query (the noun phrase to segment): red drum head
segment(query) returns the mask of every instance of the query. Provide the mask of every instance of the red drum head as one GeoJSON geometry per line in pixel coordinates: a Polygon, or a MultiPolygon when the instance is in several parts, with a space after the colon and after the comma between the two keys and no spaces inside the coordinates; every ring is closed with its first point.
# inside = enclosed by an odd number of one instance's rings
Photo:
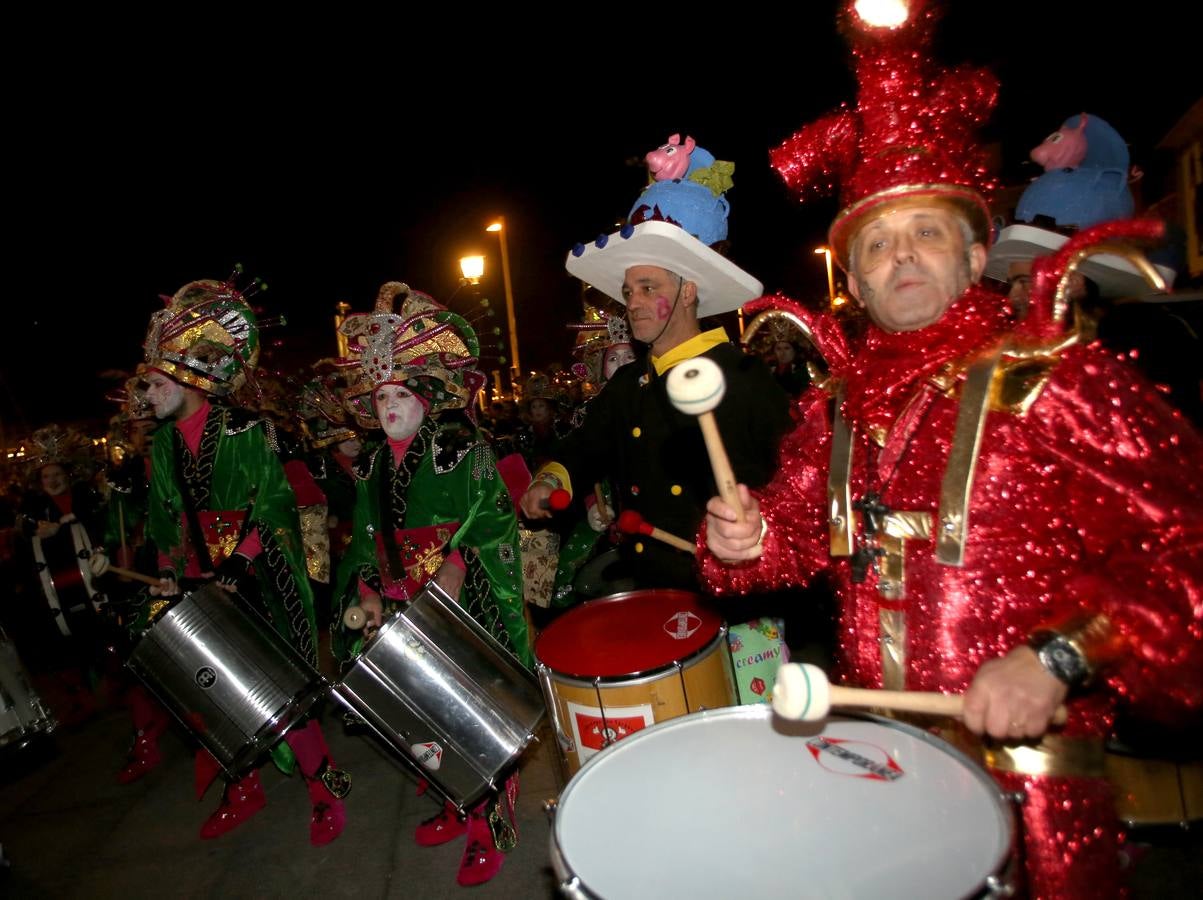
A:
{"type": "Polygon", "coordinates": [[[557,673],[580,678],[632,676],[652,671],[688,658],[706,647],[718,633],[723,620],[716,612],[700,605],[696,594],[678,590],[656,589],[623,593],[588,601],[557,618],[538,638],[534,652],[539,661],[557,673]]]}

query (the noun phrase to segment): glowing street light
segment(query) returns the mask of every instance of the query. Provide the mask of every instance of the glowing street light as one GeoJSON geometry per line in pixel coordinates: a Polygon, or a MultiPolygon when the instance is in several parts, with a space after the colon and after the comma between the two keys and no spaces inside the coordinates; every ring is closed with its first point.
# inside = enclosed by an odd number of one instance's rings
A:
{"type": "Polygon", "coordinates": [[[826,261],[826,267],[829,291],[829,302],[833,308],[837,306],[834,284],[834,278],[832,254],[830,248],[824,246],[814,249],[814,254],[821,254],[825,255],[826,261]]]}
{"type": "Polygon", "coordinates": [[[481,255],[473,255],[460,258],[459,263],[463,278],[469,283],[474,285],[479,283],[483,276],[485,264],[485,258],[481,255]]]}
{"type": "Polygon", "coordinates": [[[499,218],[487,227],[485,231],[499,233],[503,280],[506,304],[507,318],[510,339],[511,361],[511,385],[516,388],[521,377],[521,371],[516,323],[509,264],[505,222],[503,216],[499,218]]]}

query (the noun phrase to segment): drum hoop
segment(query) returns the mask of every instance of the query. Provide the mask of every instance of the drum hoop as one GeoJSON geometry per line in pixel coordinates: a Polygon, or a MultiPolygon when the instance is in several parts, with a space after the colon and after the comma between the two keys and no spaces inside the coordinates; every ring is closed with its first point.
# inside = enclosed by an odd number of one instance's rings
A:
{"type": "MultiPolygon", "coordinates": [[[[597,762],[615,756],[619,752],[630,753],[651,735],[674,728],[679,728],[694,720],[723,719],[771,720],[774,714],[769,706],[757,704],[703,710],[653,724],[610,745],[587,760],[573,776],[560,794],[553,809],[555,814],[549,830],[552,866],[560,889],[568,896],[600,900],[600,896],[590,891],[570,868],[561,834],[563,818],[558,812],[570,798],[575,787],[596,768],[597,762]]],[[[1002,818],[1007,832],[1004,850],[982,879],[982,894],[996,896],[995,885],[1007,884],[1014,876],[1014,853],[1019,837],[1016,813],[1007,795],[982,765],[959,749],[929,732],[905,722],[854,710],[840,712],[840,718],[866,721],[897,730],[930,745],[961,763],[987,790],[1002,818]]]]}
{"type": "Polygon", "coordinates": [[[673,660],[653,668],[624,675],[598,676],[562,672],[540,661],[536,664],[551,674],[553,680],[572,686],[584,687],[605,686],[637,686],[643,684],[653,683],[678,670],[682,671],[695,667],[708,659],[727,637],[728,627],[724,624],[720,626],[718,633],[701,648],[679,659],[673,660]]]}
{"type": "MultiPolygon", "coordinates": [[[[711,644],[720,637],[727,634],[729,627],[723,618],[712,610],[704,610],[712,615],[716,621],[716,637],[692,653],[649,668],[621,674],[602,676],[590,675],[586,673],[567,673],[546,664],[539,655],[539,641],[535,642],[534,650],[536,661],[552,671],[570,678],[587,679],[590,685],[595,683],[594,679],[617,680],[623,683],[629,679],[649,676],[670,671],[680,663],[710,651],[711,644]]],[[[550,624],[539,637],[540,641],[544,640],[550,631],[552,638],[556,637],[555,629],[579,610],[615,603],[630,599],[637,599],[652,593],[659,595],[670,595],[683,601],[689,600],[695,607],[704,609],[699,602],[700,597],[697,593],[677,588],[653,588],[627,591],[591,598],[573,607],[550,624]]]]}

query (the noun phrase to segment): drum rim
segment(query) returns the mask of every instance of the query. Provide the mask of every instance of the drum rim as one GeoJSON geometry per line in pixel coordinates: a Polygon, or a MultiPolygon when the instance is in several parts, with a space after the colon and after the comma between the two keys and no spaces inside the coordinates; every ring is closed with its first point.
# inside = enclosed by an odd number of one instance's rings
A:
{"type": "Polygon", "coordinates": [[[597,678],[626,680],[668,671],[683,661],[691,659],[710,647],[711,640],[690,654],[658,664],[653,668],[601,676],[582,672],[569,672],[554,668],[545,662],[539,654],[539,646],[560,624],[574,618],[580,618],[579,611],[600,605],[617,603],[650,594],[667,595],[691,600],[694,609],[699,609],[714,617],[718,636],[726,634],[730,628],[724,618],[712,609],[707,609],[700,602],[701,594],[678,588],[648,588],[622,592],[589,599],[574,606],[551,622],[538,637],[533,648],[536,663],[545,666],[551,671],[574,678],[591,680],[597,678]]]}
{"type": "MultiPolygon", "coordinates": [[[[771,720],[774,716],[771,707],[761,704],[747,704],[738,706],[702,710],[656,723],[610,745],[592,756],[572,776],[555,801],[554,818],[549,829],[550,852],[553,870],[560,888],[570,888],[572,896],[601,897],[586,886],[571,868],[561,836],[563,820],[560,810],[568,800],[572,791],[595,766],[598,760],[616,755],[620,748],[629,753],[651,734],[706,718],[723,719],[771,720]]],[[[932,746],[961,763],[987,790],[1004,821],[1007,834],[1004,849],[981,881],[982,890],[986,892],[994,879],[1008,880],[1014,863],[1014,853],[1019,836],[1016,812],[1006,793],[991,776],[983,765],[958,748],[925,730],[909,723],[856,710],[842,710],[837,718],[866,721],[901,731],[932,746]]]]}
{"type": "Polygon", "coordinates": [[[536,670],[546,670],[555,680],[573,687],[591,688],[597,686],[617,687],[622,686],[637,686],[658,680],[678,669],[683,671],[699,664],[708,659],[728,636],[728,626],[723,622],[718,632],[709,642],[694,652],[681,658],[670,661],[654,669],[650,669],[619,675],[596,676],[563,672],[550,666],[536,658],[536,670]]]}

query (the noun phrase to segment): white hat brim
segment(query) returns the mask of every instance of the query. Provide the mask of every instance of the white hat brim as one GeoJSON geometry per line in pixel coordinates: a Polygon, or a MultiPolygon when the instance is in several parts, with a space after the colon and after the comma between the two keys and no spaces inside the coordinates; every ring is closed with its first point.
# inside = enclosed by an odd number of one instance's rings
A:
{"type": "Polygon", "coordinates": [[[649,265],[661,267],[695,283],[698,289],[698,317],[702,318],[732,311],[763,294],[761,282],[676,225],[658,221],[647,221],[634,226],[626,237],[619,231],[584,246],[580,253],[569,251],[565,265],[570,274],[593,286],[607,296],[625,305],[622,288],[627,270],[634,266],[649,265]]]}
{"type": "MultiPolygon", "coordinates": [[[[996,244],[990,250],[985,275],[1005,283],[1007,279],[1011,262],[1027,261],[1055,252],[1065,244],[1068,238],[1055,232],[1029,225],[1017,224],[1003,229],[996,244]]],[[[1107,298],[1139,297],[1152,290],[1144,276],[1127,259],[1109,254],[1100,254],[1086,258],[1077,270],[1098,285],[1100,296],[1107,298]]],[[[1174,270],[1164,265],[1154,265],[1168,285],[1172,284],[1176,274],[1174,270]]]]}

